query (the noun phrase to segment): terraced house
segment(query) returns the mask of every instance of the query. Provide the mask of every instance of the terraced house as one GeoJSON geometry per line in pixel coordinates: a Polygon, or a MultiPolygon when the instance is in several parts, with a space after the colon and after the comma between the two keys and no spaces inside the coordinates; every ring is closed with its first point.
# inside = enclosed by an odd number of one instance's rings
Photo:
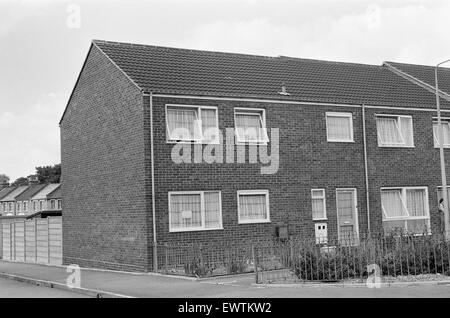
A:
{"type": "MultiPolygon", "coordinates": [[[[437,114],[431,67],[388,63],[373,65],[321,61],[280,56],[274,57],[202,51],[101,41],[94,40],[92,44],[60,123],[62,152],[63,240],[64,264],[144,271],[154,270],[155,260],[160,256],[153,245],[175,242],[225,244],[249,243],[258,239],[295,236],[317,239],[319,243],[333,244],[348,237],[357,245],[359,238],[400,229],[420,235],[439,231],[438,192],[440,173],[435,120],[437,114]]],[[[444,90],[450,87],[450,70],[442,69],[441,99],[445,117],[450,120],[449,96],[444,90]]],[[[445,146],[450,147],[450,129],[446,120],[445,146]]]]}

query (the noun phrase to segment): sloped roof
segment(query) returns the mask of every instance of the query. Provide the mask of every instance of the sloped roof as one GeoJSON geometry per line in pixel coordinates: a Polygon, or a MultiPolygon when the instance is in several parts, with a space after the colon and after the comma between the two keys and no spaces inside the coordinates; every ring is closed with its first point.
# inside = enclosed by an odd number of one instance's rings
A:
{"type": "Polygon", "coordinates": [[[61,192],[61,188],[60,186],[58,187],[50,193],[47,195],[47,199],[61,199],[62,195],[61,192]]]}
{"type": "MultiPolygon", "coordinates": [[[[163,93],[239,97],[250,97],[267,98],[280,100],[284,99],[302,101],[379,105],[386,106],[421,107],[434,107],[436,98],[433,94],[395,74],[386,66],[336,62],[286,57],[275,57],[194,50],[93,40],[93,44],[97,47],[111,60],[142,90],[157,93],[163,93]],[[280,95],[281,87],[284,82],[289,96],[280,95]]],[[[450,106],[446,101],[443,105],[450,106]]]]}
{"type": "Polygon", "coordinates": [[[8,187],[4,188],[1,190],[0,191],[0,200],[16,188],[14,187],[8,187]]]}
{"type": "Polygon", "coordinates": [[[29,187],[27,186],[20,186],[16,188],[0,200],[2,202],[10,201],[14,201],[16,197],[26,190],[29,187]]]}
{"type": "Polygon", "coordinates": [[[32,196],[33,196],[39,191],[47,185],[45,184],[34,184],[36,185],[31,185],[23,192],[14,199],[17,201],[25,201],[30,200],[32,196]]]}
{"type": "Polygon", "coordinates": [[[35,200],[46,199],[48,194],[49,194],[61,185],[58,183],[51,183],[49,184],[48,184],[34,195],[31,198],[31,200],[35,200]]]}
{"type": "MultiPolygon", "coordinates": [[[[393,62],[384,62],[407,74],[423,82],[432,87],[435,87],[435,66],[409,64],[393,62]]],[[[438,89],[450,95],[450,68],[440,66],[438,69],[438,89]]]]}

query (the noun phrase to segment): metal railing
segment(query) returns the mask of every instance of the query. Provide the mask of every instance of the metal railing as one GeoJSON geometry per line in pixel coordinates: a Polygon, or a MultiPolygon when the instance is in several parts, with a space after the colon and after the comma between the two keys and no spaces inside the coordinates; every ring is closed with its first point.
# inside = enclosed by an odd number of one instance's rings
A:
{"type": "Polygon", "coordinates": [[[203,277],[254,272],[256,281],[260,283],[284,280],[307,281],[338,281],[360,279],[364,279],[373,271],[377,271],[379,275],[391,277],[412,275],[429,274],[450,275],[450,242],[446,242],[442,235],[425,235],[421,236],[403,235],[401,236],[382,236],[362,238],[348,238],[324,244],[313,239],[307,239],[293,237],[285,241],[271,240],[240,244],[166,244],[158,245],[159,265],[159,272],[170,274],[203,277]]]}

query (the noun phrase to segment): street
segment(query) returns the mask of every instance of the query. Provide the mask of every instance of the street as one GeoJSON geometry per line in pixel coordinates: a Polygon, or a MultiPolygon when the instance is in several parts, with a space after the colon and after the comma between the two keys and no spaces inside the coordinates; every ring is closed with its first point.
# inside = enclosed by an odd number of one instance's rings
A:
{"type": "Polygon", "coordinates": [[[56,289],[36,286],[31,284],[19,282],[7,279],[0,278],[0,298],[87,298],[89,297],[78,293],[74,293],[67,291],[56,289]]]}

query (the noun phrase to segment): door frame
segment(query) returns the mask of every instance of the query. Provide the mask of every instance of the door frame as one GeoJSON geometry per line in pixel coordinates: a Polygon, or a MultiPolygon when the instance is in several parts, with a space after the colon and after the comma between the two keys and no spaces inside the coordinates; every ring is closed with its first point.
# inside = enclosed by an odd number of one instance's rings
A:
{"type": "Polygon", "coordinates": [[[360,236],[359,229],[358,207],[357,192],[357,188],[336,188],[335,194],[336,196],[336,210],[337,224],[338,240],[340,243],[340,225],[339,221],[338,202],[338,191],[353,191],[354,196],[355,210],[355,216],[354,214],[355,220],[355,230],[357,234],[357,240],[355,240],[354,244],[351,244],[354,246],[359,245],[360,236]]]}

